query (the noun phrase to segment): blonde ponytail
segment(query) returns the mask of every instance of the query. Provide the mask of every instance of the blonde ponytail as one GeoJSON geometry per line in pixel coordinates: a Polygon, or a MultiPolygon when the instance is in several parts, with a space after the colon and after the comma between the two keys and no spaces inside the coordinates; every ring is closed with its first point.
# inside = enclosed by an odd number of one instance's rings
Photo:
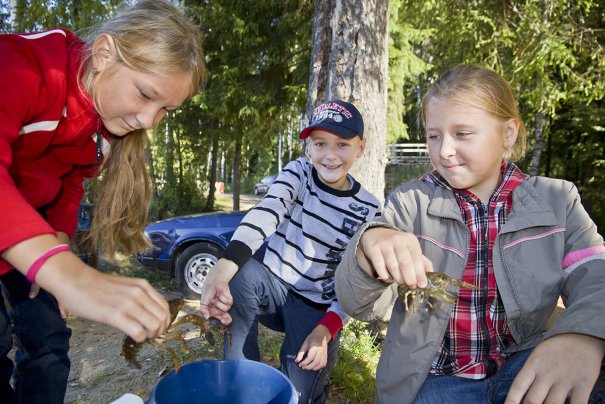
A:
{"type": "Polygon", "coordinates": [[[101,167],[102,177],[96,198],[96,203],[89,238],[93,241],[92,246],[95,252],[111,257],[117,252],[129,254],[141,251],[149,245],[149,241],[145,238],[143,231],[147,221],[152,189],[145,162],[145,150],[147,143],[147,135],[145,130],[138,130],[126,136],[112,139],[110,151],[101,167]]]}

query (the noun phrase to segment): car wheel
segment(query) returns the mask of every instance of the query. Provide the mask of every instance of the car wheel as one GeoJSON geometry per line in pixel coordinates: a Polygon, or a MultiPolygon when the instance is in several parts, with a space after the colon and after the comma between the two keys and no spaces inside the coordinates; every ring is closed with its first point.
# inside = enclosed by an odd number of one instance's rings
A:
{"type": "Polygon", "coordinates": [[[186,248],[178,257],[175,268],[175,275],[176,281],[186,299],[199,299],[203,283],[209,272],[216,263],[223,250],[219,246],[209,243],[197,243],[186,248]]]}

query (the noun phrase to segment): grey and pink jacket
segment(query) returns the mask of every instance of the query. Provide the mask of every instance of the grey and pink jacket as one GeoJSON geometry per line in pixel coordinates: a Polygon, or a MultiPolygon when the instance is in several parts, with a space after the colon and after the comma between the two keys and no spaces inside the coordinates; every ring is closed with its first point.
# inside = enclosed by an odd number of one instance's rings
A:
{"type": "MultiPolygon", "coordinates": [[[[567,181],[542,177],[530,177],[512,192],[513,204],[506,223],[502,226],[493,248],[493,265],[499,292],[505,308],[509,328],[514,340],[506,352],[514,352],[532,348],[545,339],[562,333],[578,333],[605,339],[605,247],[595,225],[582,206],[576,187],[567,181]],[[552,324],[551,318],[561,296],[566,306],[564,313],[552,324]]],[[[354,318],[365,321],[383,317],[395,302],[376,376],[377,384],[375,403],[403,403],[412,402],[427,376],[433,358],[440,344],[449,321],[452,304],[437,305],[434,310],[416,310],[415,314],[405,312],[395,286],[375,279],[358,267],[355,255],[360,235],[370,226],[390,226],[417,235],[424,253],[432,262],[436,270],[460,280],[466,264],[469,244],[469,231],[462,218],[459,207],[452,192],[436,185],[418,180],[404,184],[391,194],[380,222],[372,222],[363,226],[351,241],[336,272],[335,286],[336,296],[346,312],[354,318]]]]}

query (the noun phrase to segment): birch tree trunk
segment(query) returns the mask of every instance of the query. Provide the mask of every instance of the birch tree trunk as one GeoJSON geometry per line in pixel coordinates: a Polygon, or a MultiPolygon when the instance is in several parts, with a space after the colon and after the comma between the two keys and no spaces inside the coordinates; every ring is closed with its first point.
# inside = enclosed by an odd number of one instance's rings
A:
{"type": "Polygon", "coordinates": [[[315,8],[313,26],[313,44],[311,60],[311,73],[307,103],[308,117],[315,106],[330,99],[337,98],[353,103],[359,110],[363,116],[365,127],[366,150],[363,157],[357,160],[351,173],[362,185],[382,201],[384,199],[386,155],[386,126],[388,67],[388,0],[315,0],[315,8]]]}
{"type": "Polygon", "coordinates": [[[533,151],[529,170],[529,174],[533,176],[538,175],[539,166],[540,162],[540,158],[544,147],[543,131],[545,123],[545,115],[542,111],[536,116],[535,131],[535,146],[533,151]]]}
{"type": "MultiPolygon", "coordinates": [[[[151,150],[151,142],[149,138],[147,144],[145,148],[145,157],[148,168],[149,175],[152,186],[153,197],[157,203],[159,200],[158,186],[157,179],[155,172],[154,161],[153,154],[151,150]]],[[[153,137],[157,136],[158,126],[153,128],[153,137]]]]}

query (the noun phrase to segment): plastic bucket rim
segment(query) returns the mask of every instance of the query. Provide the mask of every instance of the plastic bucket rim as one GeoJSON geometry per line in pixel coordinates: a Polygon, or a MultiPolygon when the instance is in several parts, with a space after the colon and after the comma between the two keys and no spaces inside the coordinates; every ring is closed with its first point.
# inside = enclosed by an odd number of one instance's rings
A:
{"type": "MultiPolygon", "coordinates": [[[[180,367],[180,372],[184,368],[206,363],[216,364],[218,366],[224,363],[237,363],[237,362],[253,364],[256,366],[264,367],[272,373],[280,376],[286,383],[290,392],[289,403],[296,403],[298,395],[296,389],[288,377],[278,369],[267,364],[257,361],[246,359],[206,359],[188,363],[180,367]]],[[[157,404],[156,395],[157,390],[161,383],[169,377],[175,374],[175,370],[173,370],[162,377],[154,386],[149,397],[148,404],[157,404]]]]}

